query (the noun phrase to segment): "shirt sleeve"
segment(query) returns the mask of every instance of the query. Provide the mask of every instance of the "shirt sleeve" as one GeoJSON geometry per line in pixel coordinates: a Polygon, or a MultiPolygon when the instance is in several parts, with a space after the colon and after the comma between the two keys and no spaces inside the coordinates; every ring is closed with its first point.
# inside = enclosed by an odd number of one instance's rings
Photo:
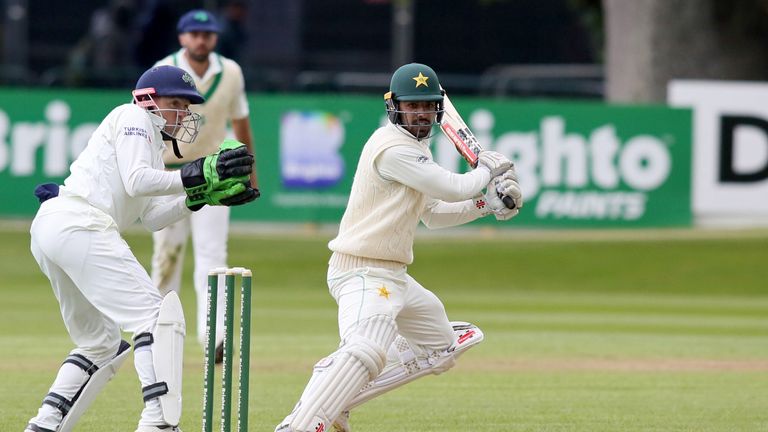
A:
{"type": "Polygon", "coordinates": [[[185,196],[164,197],[151,198],[145,208],[140,218],[142,225],[150,231],[157,231],[188,216],[192,213],[186,205],[185,196]]]}
{"type": "Polygon", "coordinates": [[[141,112],[133,110],[127,110],[119,116],[116,125],[116,132],[115,148],[118,169],[127,194],[133,197],[142,196],[156,196],[182,193],[184,188],[178,171],[166,171],[154,168],[152,163],[153,157],[153,152],[151,140],[155,136],[151,124],[141,112]]]}
{"type": "Polygon", "coordinates": [[[413,145],[398,145],[386,149],[379,155],[375,163],[381,177],[387,180],[400,182],[432,198],[450,202],[463,201],[478,195],[490,180],[490,172],[483,167],[463,174],[454,173],[440,166],[413,145]]]}
{"type": "Polygon", "coordinates": [[[238,82],[237,87],[237,93],[235,97],[233,97],[232,104],[230,108],[231,119],[241,119],[247,117],[249,114],[249,108],[245,90],[244,78],[240,68],[236,66],[237,78],[238,82]]]}
{"type": "Polygon", "coordinates": [[[472,199],[451,203],[434,199],[430,199],[427,203],[424,210],[421,215],[421,220],[427,228],[434,229],[450,227],[464,224],[475,220],[490,213],[487,208],[481,194],[472,199]]]}

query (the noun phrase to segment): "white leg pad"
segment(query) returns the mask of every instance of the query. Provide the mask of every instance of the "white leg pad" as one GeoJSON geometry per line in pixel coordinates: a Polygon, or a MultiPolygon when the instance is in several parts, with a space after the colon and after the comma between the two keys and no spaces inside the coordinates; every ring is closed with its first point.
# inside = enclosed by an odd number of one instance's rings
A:
{"type": "Polygon", "coordinates": [[[72,431],[79,418],[83,415],[107,383],[114,376],[130,353],[130,344],[122,340],[116,356],[110,362],[103,366],[93,373],[88,381],[81,390],[75,402],[71,407],[69,411],[60,424],[57,432],[68,432],[72,431]]]}
{"type": "Polygon", "coordinates": [[[403,337],[398,335],[393,343],[393,347],[397,352],[400,362],[388,365],[376,378],[363,387],[343,411],[348,411],[382,394],[390,391],[423,376],[433,374],[438,375],[453,367],[457,358],[473,346],[481,342],[484,338],[482,331],[477,327],[468,322],[451,322],[456,338],[454,344],[445,351],[434,351],[424,358],[418,358],[403,337]]]}
{"type": "Polygon", "coordinates": [[[339,350],[316,364],[311,379],[294,410],[276,429],[276,431],[306,432],[329,431],[332,422],[360,389],[368,382],[380,373],[386,361],[386,353],[384,348],[391,344],[397,333],[396,324],[390,316],[378,315],[370,318],[359,326],[339,350]]]}
{"type": "Polygon", "coordinates": [[[156,329],[154,333],[154,343],[152,348],[153,362],[157,383],[165,382],[168,392],[158,397],[163,414],[163,418],[166,423],[173,426],[178,425],[181,416],[182,400],[182,382],[183,348],[185,333],[185,323],[182,306],[176,291],[170,291],[164,298],[160,308],[156,329]]]}

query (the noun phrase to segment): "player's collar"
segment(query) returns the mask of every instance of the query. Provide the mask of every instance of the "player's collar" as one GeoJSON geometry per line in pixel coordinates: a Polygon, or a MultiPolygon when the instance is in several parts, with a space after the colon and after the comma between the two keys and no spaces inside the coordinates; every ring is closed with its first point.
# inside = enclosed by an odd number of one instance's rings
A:
{"type": "Polygon", "coordinates": [[[192,68],[184,54],[186,49],[182,47],[173,57],[173,64],[183,69],[190,73],[197,82],[203,83],[221,73],[223,69],[221,58],[216,52],[211,52],[209,55],[209,65],[205,73],[202,77],[197,75],[192,68]]]}
{"type": "MultiPolygon", "coordinates": [[[[156,131],[163,131],[166,124],[165,118],[160,115],[146,111],[150,118],[152,124],[156,129],[156,131]]],[[[154,139],[153,142],[158,150],[164,150],[166,146],[163,140],[156,142],[156,144],[154,139]]]]}

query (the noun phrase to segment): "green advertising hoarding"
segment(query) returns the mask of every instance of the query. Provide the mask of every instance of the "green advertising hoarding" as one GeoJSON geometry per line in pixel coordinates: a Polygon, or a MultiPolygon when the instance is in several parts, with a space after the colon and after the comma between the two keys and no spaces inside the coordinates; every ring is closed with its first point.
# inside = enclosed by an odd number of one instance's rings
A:
{"type": "MultiPolygon", "coordinates": [[[[657,106],[613,106],[597,103],[526,102],[457,98],[454,102],[485,147],[499,151],[515,161],[526,202],[521,214],[506,226],[541,227],[638,227],[683,226],[690,224],[691,111],[657,106]]],[[[233,219],[268,222],[336,223],[343,213],[360,150],[374,129],[385,121],[382,99],[369,96],[315,95],[258,95],[250,95],[251,121],[256,143],[257,168],[262,197],[251,205],[233,209],[233,219]]],[[[62,182],[74,157],[81,151],[96,126],[114,106],[129,101],[128,92],[27,90],[7,89],[0,91],[0,217],[32,217],[38,205],[31,192],[37,184],[49,181],[62,182]]],[[[448,140],[438,133],[432,143],[434,160],[455,172],[469,169],[448,140]]],[[[486,218],[475,223],[494,223],[493,218],[486,218]]]]}

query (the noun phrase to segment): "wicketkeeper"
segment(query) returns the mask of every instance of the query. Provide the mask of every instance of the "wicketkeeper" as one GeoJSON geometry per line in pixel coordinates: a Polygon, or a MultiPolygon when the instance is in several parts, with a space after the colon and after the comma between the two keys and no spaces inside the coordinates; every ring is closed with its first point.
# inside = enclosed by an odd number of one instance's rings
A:
{"type": "Polygon", "coordinates": [[[140,77],[133,93],[133,102],[116,107],[103,120],[80,155],[72,164],[64,186],[46,185],[36,192],[42,203],[31,227],[31,250],[43,273],[49,278],[69,335],[76,346],[65,359],[37,414],[29,422],[25,432],[70,432],[75,423],[127,357],[131,344],[121,340],[121,330],[133,333],[134,361],[142,389],[145,407],[138,422],[137,432],[176,432],[181,413],[182,350],[185,332],[185,323],[178,296],[173,291],[163,298],[122,237],[121,232],[138,220],[150,231],[155,231],[207,205],[240,205],[253,200],[256,194],[248,182],[254,160],[241,143],[226,140],[217,153],[185,164],[180,171],[165,171],[161,157],[167,142],[176,147],[176,141],[191,141],[196,137],[199,116],[189,111],[189,105],[204,102],[189,74],[174,66],[153,67],[140,77]]]}
{"type": "Polygon", "coordinates": [[[375,131],[363,148],[356,171],[348,204],[340,225],[338,236],[328,244],[332,251],[327,278],[330,292],[338,304],[339,331],[341,343],[338,349],[315,365],[312,376],[294,409],[277,428],[275,432],[349,431],[349,410],[381,394],[428,374],[439,374],[451,368],[458,356],[483,339],[481,330],[468,322],[450,322],[441,301],[406,272],[413,259],[412,248],[415,230],[420,221],[431,229],[460,225],[492,213],[499,220],[506,220],[516,215],[524,203],[512,163],[500,153],[485,150],[479,154],[478,168],[465,174],[455,174],[434,163],[428,144],[433,126],[441,121],[443,96],[435,71],[422,64],[407,64],[392,75],[390,90],[385,96],[389,124],[375,131]],[[506,209],[498,194],[510,196],[516,203],[515,209],[506,209]]]}

